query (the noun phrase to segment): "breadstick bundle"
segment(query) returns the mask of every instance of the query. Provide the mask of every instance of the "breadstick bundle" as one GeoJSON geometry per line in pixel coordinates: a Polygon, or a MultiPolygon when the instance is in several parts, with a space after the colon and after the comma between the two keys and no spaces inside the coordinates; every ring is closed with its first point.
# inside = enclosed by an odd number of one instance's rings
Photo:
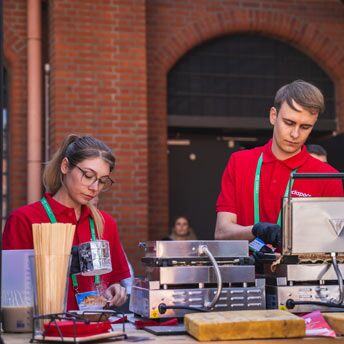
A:
{"type": "Polygon", "coordinates": [[[39,315],[43,315],[57,313],[61,313],[65,311],[65,306],[70,260],[71,251],[75,230],[75,226],[71,224],[57,223],[32,224],[33,234],[33,239],[35,254],[36,284],[36,290],[37,310],[39,315]]]}

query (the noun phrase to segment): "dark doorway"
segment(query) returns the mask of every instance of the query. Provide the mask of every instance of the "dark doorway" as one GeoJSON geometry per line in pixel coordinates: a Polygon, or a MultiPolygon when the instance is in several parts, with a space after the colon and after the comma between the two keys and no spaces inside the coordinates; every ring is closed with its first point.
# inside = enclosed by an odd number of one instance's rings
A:
{"type": "Polygon", "coordinates": [[[229,148],[227,142],[212,136],[204,136],[190,134],[169,141],[169,183],[170,189],[169,193],[170,211],[170,225],[172,226],[174,218],[181,215],[187,217],[196,234],[198,239],[214,239],[214,232],[216,215],[215,210],[215,204],[220,188],[221,176],[229,156],[235,149],[229,148]]]}
{"type": "Polygon", "coordinates": [[[222,174],[230,156],[234,152],[240,149],[252,148],[258,145],[263,144],[269,139],[265,136],[260,139],[253,137],[234,137],[224,136],[191,134],[186,133],[170,135],[169,144],[169,177],[170,227],[177,216],[185,216],[189,219],[198,239],[213,239],[216,219],[215,204],[220,190],[222,174]]]}

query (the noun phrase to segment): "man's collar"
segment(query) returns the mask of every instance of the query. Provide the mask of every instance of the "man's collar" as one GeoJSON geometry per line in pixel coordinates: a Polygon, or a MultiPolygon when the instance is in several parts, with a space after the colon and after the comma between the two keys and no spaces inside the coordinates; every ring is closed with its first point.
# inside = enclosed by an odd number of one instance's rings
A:
{"type": "MultiPolygon", "coordinates": [[[[300,152],[297,154],[285,160],[279,160],[281,162],[291,169],[293,170],[294,169],[298,168],[303,165],[306,161],[308,159],[309,155],[305,146],[303,146],[300,152]]],[[[264,163],[274,162],[274,161],[278,160],[273,153],[272,150],[272,139],[270,139],[268,143],[264,146],[263,155],[263,159],[264,163]]]]}

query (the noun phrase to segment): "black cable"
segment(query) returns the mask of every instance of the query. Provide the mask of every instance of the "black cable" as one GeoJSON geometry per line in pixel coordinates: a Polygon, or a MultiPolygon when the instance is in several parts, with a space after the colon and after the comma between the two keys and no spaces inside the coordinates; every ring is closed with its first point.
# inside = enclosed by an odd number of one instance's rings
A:
{"type": "Polygon", "coordinates": [[[167,306],[168,305],[161,303],[163,304],[159,304],[158,309],[160,314],[165,314],[167,309],[182,309],[189,310],[197,312],[208,312],[209,310],[205,308],[196,307],[190,306],[181,306],[183,305],[167,306]]]}
{"type": "Polygon", "coordinates": [[[293,179],[338,179],[344,179],[344,173],[293,173],[292,176],[293,179]]]}
{"type": "Polygon", "coordinates": [[[297,305],[314,305],[327,307],[334,308],[343,308],[344,310],[344,305],[342,304],[338,304],[331,302],[312,301],[296,301],[292,299],[288,299],[286,302],[286,305],[287,309],[292,309],[297,305]]]}

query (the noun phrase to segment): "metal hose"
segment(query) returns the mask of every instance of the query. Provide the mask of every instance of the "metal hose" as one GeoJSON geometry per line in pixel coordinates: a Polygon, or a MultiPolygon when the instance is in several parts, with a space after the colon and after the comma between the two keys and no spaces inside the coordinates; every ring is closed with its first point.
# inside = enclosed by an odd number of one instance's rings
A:
{"type": "Polygon", "coordinates": [[[344,291],[343,278],[337,262],[336,255],[336,253],[335,252],[331,252],[332,263],[337,276],[338,281],[339,285],[339,298],[338,300],[334,299],[331,299],[331,303],[338,304],[336,305],[340,305],[343,303],[344,297],[344,291]]]}
{"type": "Polygon", "coordinates": [[[217,283],[217,291],[212,301],[210,302],[206,302],[204,306],[209,310],[213,308],[217,302],[221,294],[222,290],[222,278],[220,270],[218,265],[214,257],[206,245],[200,245],[199,247],[199,251],[198,251],[200,255],[204,255],[205,254],[209,258],[213,265],[215,272],[217,283]]]}
{"type": "Polygon", "coordinates": [[[338,308],[344,308],[343,302],[344,298],[344,291],[343,278],[337,262],[336,256],[336,252],[331,252],[332,263],[337,276],[339,287],[339,299],[337,300],[333,298],[327,302],[318,301],[296,301],[292,299],[287,299],[286,304],[287,309],[292,309],[297,305],[315,305],[327,307],[338,308]]]}

